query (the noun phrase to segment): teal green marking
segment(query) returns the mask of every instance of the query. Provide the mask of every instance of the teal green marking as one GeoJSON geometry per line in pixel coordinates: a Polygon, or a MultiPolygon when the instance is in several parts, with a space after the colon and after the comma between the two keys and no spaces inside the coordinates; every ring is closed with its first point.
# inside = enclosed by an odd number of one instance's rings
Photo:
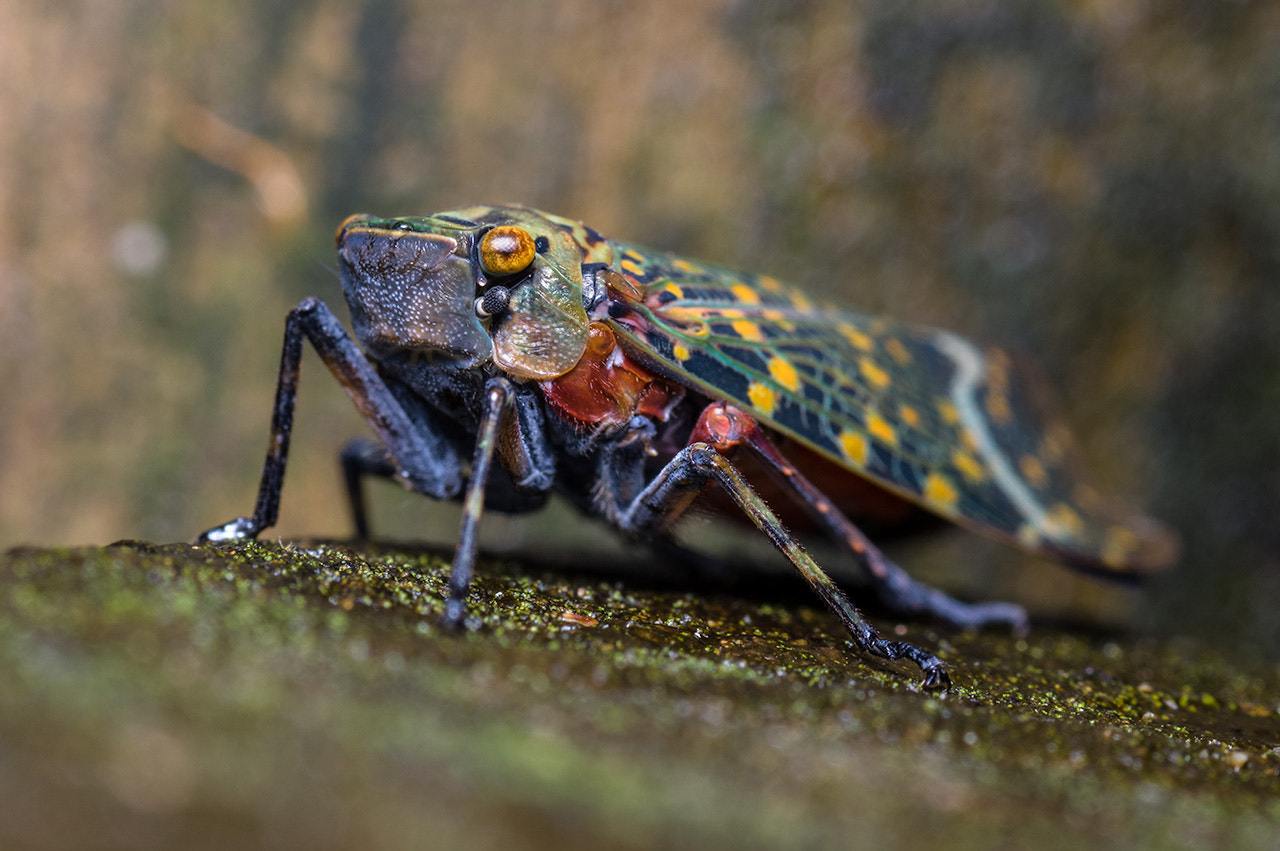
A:
{"type": "Polygon", "coordinates": [[[1063,458],[1046,456],[1047,436],[1063,433],[1031,403],[1025,387],[1010,373],[1004,353],[984,350],[948,332],[868,315],[818,307],[803,293],[774,281],[617,243],[624,269],[651,296],[636,308],[644,322],[613,326],[622,343],[656,368],[714,400],[725,400],[753,413],[761,422],[811,447],[833,461],[953,521],[1024,546],[1050,550],[1068,560],[1109,569],[1143,569],[1161,566],[1171,554],[1169,533],[1144,518],[1113,513],[1102,505],[1079,505],[1080,483],[1063,458]]]}

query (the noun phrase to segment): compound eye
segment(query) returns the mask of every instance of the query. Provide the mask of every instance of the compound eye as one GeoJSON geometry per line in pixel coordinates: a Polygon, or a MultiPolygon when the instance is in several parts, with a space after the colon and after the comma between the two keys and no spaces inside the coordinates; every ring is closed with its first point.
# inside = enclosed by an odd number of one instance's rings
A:
{"type": "Polygon", "coordinates": [[[533,261],[536,254],[535,240],[528,232],[517,226],[507,225],[492,228],[482,237],[479,248],[479,260],[485,272],[494,277],[502,277],[511,275],[524,271],[533,261]]]}

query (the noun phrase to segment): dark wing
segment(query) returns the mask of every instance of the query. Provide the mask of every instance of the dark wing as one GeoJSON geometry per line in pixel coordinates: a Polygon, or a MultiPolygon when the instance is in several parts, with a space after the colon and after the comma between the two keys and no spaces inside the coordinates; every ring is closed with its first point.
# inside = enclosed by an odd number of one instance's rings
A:
{"type": "Polygon", "coordinates": [[[804,443],[840,465],[955,522],[1086,567],[1125,572],[1153,570],[1170,564],[1178,550],[1174,535],[1153,520],[1115,508],[1075,475],[1068,432],[1045,417],[1003,351],[983,348],[946,331],[816,307],[803,294],[772,279],[742,275],[620,245],[623,269],[646,293],[631,320],[612,324],[620,340],[634,355],[712,399],[729,401],[778,431],[804,443]]]}

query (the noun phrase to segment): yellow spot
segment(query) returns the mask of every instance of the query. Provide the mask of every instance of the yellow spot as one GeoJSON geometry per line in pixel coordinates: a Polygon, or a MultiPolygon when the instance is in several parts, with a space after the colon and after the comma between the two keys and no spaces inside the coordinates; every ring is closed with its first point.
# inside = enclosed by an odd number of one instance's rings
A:
{"type": "Polygon", "coordinates": [[[899,416],[903,423],[909,427],[914,428],[918,427],[920,422],[920,416],[918,412],[914,407],[905,404],[899,406],[899,416]]]}
{"type": "Polygon", "coordinates": [[[699,337],[707,337],[710,333],[710,327],[707,323],[712,313],[704,308],[681,306],[673,304],[662,308],[658,311],[665,321],[678,325],[682,333],[699,337]]]}
{"type": "Polygon", "coordinates": [[[752,381],[748,387],[748,397],[753,407],[764,415],[771,415],[777,407],[777,397],[775,391],[767,385],[752,381]]]}
{"type": "Polygon", "coordinates": [[[1052,538],[1079,537],[1083,529],[1083,521],[1079,514],[1069,506],[1064,503],[1057,503],[1050,508],[1044,518],[1043,527],[1045,534],[1052,538]]]}
{"type": "Polygon", "coordinates": [[[736,335],[741,339],[756,342],[761,342],[766,339],[760,327],[756,323],[745,320],[738,320],[731,323],[736,335]]]}
{"type": "Polygon", "coordinates": [[[1019,461],[1019,467],[1023,476],[1029,484],[1038,489],[1044,488],[1048,481],[1048,475],[1046,469],[1039,459],[1032,455],[1023,455],[1019,461]]]}
{"type": "Polygon", "coordinates": [[[856,348],[863,351],[870,352],[874,347],[874,342],[872,338],[854,326],[846,322],[841,322],[837,324],[837,331],[856,348]]]}
{"type": "Polygon", "coordinates": [[[885,344],[885,348],[894,359],[901,365],[908,365],[912,360],[912,356],[903,343],[897,339],[891,339],[885,344]]]}
{"type": "Polygon", "coordinates": [[[1065,457],[1070,438],[1066,428],[1059,423],[1052,426],[1048,429],[1042,441],[1041,454],[1051,463],[1056,463],[1065,457]]]}
{"type": "Polygon", "coordinates": [[[688,273],[695,273],[700,270],[694,263],[682,258],[675,258],[673,264],[674,267],[679,270],[688,273]]]}
{"type": "Polygon", "coordinates": [[[704,308],[677,305],[673,303],[660,309],[662,316],[669,321],[680,323],[705,323],[709,315],[704,308]]]}
{"type": "Polygon", "coordinates": [[[882,442],[891,445],[896,445],[897,441],[897,435],[895,430],[891,424],[877,413],[871,413],[867,419],[867,429],[870,434],[882,442]]]}
{"type": "Polygon", "coordinates": [[[673,354],[676,359],[682,362],[686,361],[690,358],[691,354],[687,346],[682,343],[676,343],[673,347],[673,354]]]}
{"type": "Polygon", "coordinates": [[[800,386],[799,376],[795,368],[786,360],[776,356],[769,359],[768,368],[771,376],[783,386],[793,392],[798,390],[800,386]]]}
{"type": "Polygon", "coordinates": [[[952,456],[952,464],[965,478],[974,483],[983,481],[986,477],[986,470],[980,462],[970,454],[956,449],[952,456]]]}
{"type": "Polygon", "coordinates": [[[1011,361],[1009,357],[1004,351],[997,349],[989,349],[986,353],[986,360],[988,368],[988,382],[1007,385],[1008,381],[1008,373],[1011,367],[1011,361]]]}
{"type": "Polygon", "coordinates": [[[642,266],[628,258],[625,257],[620,264],[623,270],[633,275],[643,275],[644,270],[642,266]]]}
{"type": "Polygon", "coordinates": [[[959,414],[957,409],[951,401],[947,400],[938,402],[937,411],[944,422],[951,425],[956,425],[959,421],[959,414]]]}
{"type": "Polygon", "coordinates": [[[683,300],[685,297],[683,289],[677,284],[673,282],[669,282],[664,285],[663,290],[673,295],[678,300],[683,300]]]}
{"type": "Polygon", "coordinates": [[[813,307],[813,303],[807,296],[797,291],[793,291],[790,295],[792,303],[795,309],[801,311],[810,311],[813,307]]]}
{"type": "Polygon", "coordinates": [[[1114,568],[1120,568],[1125,566],[1140,544],[1139,538],[1127,528],[1120,526],[1110,526],[1106,532],[1101,551],[1101,557],[1105,565],[1114,568]]]}
{"type": "Polygon", "coordinates": [[[761,276],[757,279],[760,286],[767,291],[776,293],[782,290],[783,286],[780,281],[769,276],[761,276]]]}
{"type": "Polygon", "coordinates": [[[885,389],[891,382],[890,375],[869,357],[863,357],[859,359],[859,369],[862,374],[870,384],[879,389],[885,389]]]}
{"type": "Polygon", "coordinates": [[[795,330],[796,326],[794,322],[789,321],[787,314],[780,310],[771,308],[762,310],[761,316],[767,321],[775,324],[786,332],[791,332],[795,330]]]}
{"type": "Polygon", "coordinates": [[[1001,425],[1008,425],[1012,420],[1013,416],[1008,397],[1001,391],[991,386],[988,390],[986,401],[987,411],[994,423],[1001,425]]]}
{"type": "Polygon", "coordinates": [[[731,286],[731,292],[737,301],[744,304],[754,305],[760,303],[760,298],[757,292],[745,283],[736,283],[731,286]]]}
{"type": "Polygon", "coordinates": [[[841,432],[839,439],[840,446],[845,457],[858,467],[865,467],[867,463],[869,445],[865,435],[851,430],[846,430],[841,432]]]}
{"type": "Polygon", "coordinates": [[[923,495],[926,500],[937,506],[950,509],[956,505],[959,497],[959,492],[951,481],[938,473],[932,473],[926,478],[923,495]]]}

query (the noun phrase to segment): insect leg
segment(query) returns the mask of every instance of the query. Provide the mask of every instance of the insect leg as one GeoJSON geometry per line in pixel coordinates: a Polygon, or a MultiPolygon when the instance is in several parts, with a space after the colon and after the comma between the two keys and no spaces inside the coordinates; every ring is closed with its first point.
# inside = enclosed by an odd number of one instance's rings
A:
{"type": "Polygon", "coordinates": [[[837,540],[841,541],[866,568],[874,590],[885,606],[899,613],[926,614],[962,628],[977,628],[1000,623],[1009,624],[1019,633],[1027,630],[1027,614],[1021,606],[1004,602],[964,603],[916,580],[891,560],[813,484],[788,461],[749,414],[729,405],[711,405],[702,413],[693,435],[707,439],[723,451],[732,446],[746,445],[778,482],[791,491],[818,524],[837,540]]]}
{"type": "Polygon", "coordinates": [[[619,525],[626,530],[642,534],[661,532],[687,508],[709,481],[715,480],[733,499],[755,524],[793,564],[846,627],[860,650],[870,655],[890,660],[908,659],[918,665],[924,674],[923,686],[933,689],[950,687],[950,679],[942,662],[935,656],[912,644],[884,639],[813,560],[742,476],[733,464],[708,443],[695,442],[678,452],[619,517],[619,525]]]}
{"type": "Polygon", "coordinates": [[[271,426],[271,438],[263,469],[253,513],[204,532],[197,540],[214,542],[255,537],[276,522],[288,454],[304,338],[309,340],[331,373],[339,380],[356,406],[387,449],[399,477],[410,489],[442,499],[451,497],[462,489],[462,464],[452,446],[426,423],[411,418],[334,314],[320,299],[308,298],[292,310],[287,316],[271,426]]]}
{"type": "Polygon", "coordinates": [[[370,535],[363,484],[363,478],[370,476],[393,478],[396,472],[383,446],[365,439],[353,439],[344,446],[340,454],[340,463],[356,537],[362,540],[370,539],[370,535]]]}
{"type": "Polygon", "coordinates": [[[485,384],[483,408],[472,463],[471,474],[465,494],[462,522],[450,576],[450,595],[447,601],[443,618],[445,625],[452,627],[462,627],[465,614],[465,596],[472,578],[478,542],[477,538],[478,524],[485,505],[485,492],[497,443],[499,429],[504,415],[513,402],[515,391],[511,383],[503,377],[492,377],[485,384]]]}
{"type": "Polygon", "coordinates": [[[814,518],[828,533],[845,544],[866,567],[875,590],[884,606],[901,613],[925,613],[962,628],[980,628],[993,624],[1009,624],[1017,633],[1025,632],[1028,626],[1026,611],[1020,605],[1004,602],[965,603],[916,580],[891,560],[815,486],[791,465],[762,430],[755,426],[744,442],[775,478],[791,490],[814,518]]]}
{"type": "MultiPolygon", "coordinates": [[[[540,508],[545,504],[555,477],[556,458],[549,448],[542,411],[533,401],[531,392],[516,387],[512,404],[513,411],[507,425],[512,427],[511,439],[505,445],[504,464],[493,468],[485,489],[485,508],[511,514],[526,513],[540,508]]],[[[340,463],[356,537],[369,540],[370,534],[363,481],[367,477],[396,478],[398,472],[386,449],[374,441],[355,439],[345,444],[340,455],[340,463]]],[[[424,423],[430,415],[427,411],[411,406],[406,409],[424,423]]]]}

